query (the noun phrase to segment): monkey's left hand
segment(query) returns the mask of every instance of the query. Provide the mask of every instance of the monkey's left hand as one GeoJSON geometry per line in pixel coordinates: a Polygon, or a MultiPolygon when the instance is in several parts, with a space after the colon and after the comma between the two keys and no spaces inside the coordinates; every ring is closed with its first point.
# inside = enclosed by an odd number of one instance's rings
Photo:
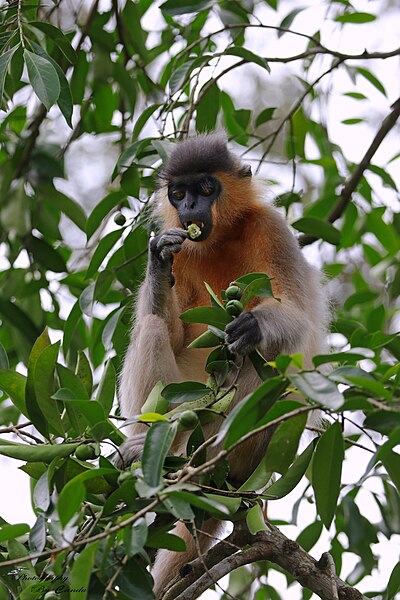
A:
{"type": "Polygon", "coordinates": [[[257,317],[251,312],[243,312],[228,325],[225,330],[225,342],[227,343],[229,351],[235,354],[244,355],[248,354],[254,350],[260,343],[262,339],[262,332],[257,317]]]}

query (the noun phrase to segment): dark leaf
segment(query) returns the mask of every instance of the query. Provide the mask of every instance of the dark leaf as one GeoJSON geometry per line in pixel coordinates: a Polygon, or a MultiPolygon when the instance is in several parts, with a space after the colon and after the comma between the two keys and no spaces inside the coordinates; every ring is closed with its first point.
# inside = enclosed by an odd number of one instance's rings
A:
{"type": "Polygon", "coordinates": [[[316,500],[317,509],[322,521],[327,528],[329,528],[336,511],[337,503],[340,491],[342,467],[344,456],[344,444],[341,426],[338,422],[334,422],[324,433],[319,439],[313,461],[312,470],[312,483],[316,500]]]}

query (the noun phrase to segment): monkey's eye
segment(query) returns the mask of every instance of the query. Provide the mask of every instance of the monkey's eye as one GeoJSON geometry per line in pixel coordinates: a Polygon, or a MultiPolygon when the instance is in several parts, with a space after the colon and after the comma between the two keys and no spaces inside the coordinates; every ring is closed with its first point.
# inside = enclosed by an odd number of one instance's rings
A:
{"type": "Polygon", "coordinates": [[[173,195],[174,199],[179,200],[183,200],[183,199],[185,196],[185,192],[181,190],[173,190],[173,195]]]}
{"type": "Polygon", "coordinates": [[[210,181],[208,181],[201,184],[201,194],[204,196],[208,196],[212,194],[215,190],[215,185],[210,181]]]}

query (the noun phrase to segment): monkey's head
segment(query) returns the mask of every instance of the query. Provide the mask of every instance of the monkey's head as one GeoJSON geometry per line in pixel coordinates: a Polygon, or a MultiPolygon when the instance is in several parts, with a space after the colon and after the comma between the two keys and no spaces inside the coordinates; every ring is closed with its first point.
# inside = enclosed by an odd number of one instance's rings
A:
{"type": "Polygon", "coordinates": [[[158,210],[166,226],[181,226],[186,229],[192,223],[198,225],[202,233],[193,242],[204,242],[215,229],[216,223],[225,219],[227,223],[233,207],[229,210],[232,198],[235,197],[235,215],[239,213],[237,202],[238,196],[246,196],[240,193],[242,187],[248,188],[251,177],[251,168],[247,165],[242,165],[237,157],[230,152],[227,145],[227,136],[223,133],[200,135],[177,143],[162,170],[159,194],[161,205],[158,210]]]}

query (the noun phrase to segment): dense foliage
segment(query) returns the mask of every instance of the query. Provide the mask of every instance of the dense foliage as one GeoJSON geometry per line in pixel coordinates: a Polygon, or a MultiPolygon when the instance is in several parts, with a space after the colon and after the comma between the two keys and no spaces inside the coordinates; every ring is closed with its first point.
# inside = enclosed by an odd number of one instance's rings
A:
{"type": "MultiPolygon", "coordinates": [[[[398,301],[400,286],[400,240],[399,195],[391,169],[400,156],[396,147],[386,165],[374,157],[381,144],[390,149],[390,133],[400,114],[400,100],[389,96],[400,49],[372,47],[351,55],[340,45],[341,33],[363,31],[382,19],[400,16],[394,2],[368,3],[374,14],[360,10],[349,0],[325,0],[324,13],[310,18],[316,29],[309,36],[307,18],[313,6],[298,8],[287,0],[246,1],[168,0],[160,5],[147,0],[83,4],[74,12],[62,2],[41,6],[39,0],[0,2],[0,391],[0,455],[24,461],[23,469],[31,479],[35,524],[11,524],[0,518],[0,599],[154,598],[149,566],[158,547],[182,552],[185,543],[170,530],[180,518],[196,537],[206,514],[234,523],[233,544],[222,546],[207,563],[207,556],[165,598],[193,598],[234,569],[222,597],[263,600],[285,598],[271,586],[274,570],[285,572],[288,587],[300,580],[299,597],[307,600],[315,592],[329,599],[364,597],[345,585],[360,587],[368,597],[391,600],[400,589],[400,565],[396,565],[385,583],[375,586],[368,577],[378,566],[380,540],[400,535],[400,435],[398,301]],[[302,370],[301,356],[281,356],[268,365],[257,352],[250,357],[264,382],[229,414],[234,388],[223,386],[232,362],[223,342],[223,330],[232,318],[220,290],[210,290],[210,307],[185,312],[184,321],[206,323],[210,330],[196,343],[210,348],[208,384],[157,385],[138,418],[149,425],[142,461],[121,473],[109,460],[124,438],[116,397],[116,378],[128,340],[132,298],[143,277],[149,233],[156,228],[148,208],[158,168],[176,138],[224,127],[231,141],[266,182],[312,260],[323,268],[334,307],[330,355],[316,356],[313,370],[302,370]],[[81,172],[65,172],[70,157],[91,138],[102,153],[119,156],[103,197],[94,203],[68,193],[66,178],[84,184],[81,172]],[[264,459],[248,481],[237,491],[229,480],[226,457],[244,438],[273,425],[277,427],[264,459]],[[281,534],[265,522],[261,501],[282,499],[295,489],[299,491],[290,522],[301,528],[289,558],[270,547],[282,548],[281,534]],[[342,96],[347,113],[338,115],[349,136],[369,141],[353,156],[335,140],[330,99],[342,96]],[[201,424],[221,418],[221,451],[208,459],[201,424]],[[185,428],[191,432],[186,458],[168,455],[175,433],[185,428]],[[303,552],[311,550],[322,536],[324,557],[316,566],[303,552]],[[353,466],[351,478],[343,476],[343,460],[358,461],[355,448],[368,458],[353,466]],[[313,505],[313,522],[296,521],[304,504],[313,505]],[[306,417],[318,408],[323,418],[311,428],[306,417]],[[309,428],[316,437],[302,445],[299,437],[309,428]],[[365,517],[365,503],[372,505],[376,520],[365,517]],[[326,581],[332,582],[321,592],[315,580],[326,581]],[[199,579],[205,563],[211,579],[199,579]]],[[[255,295],[271,295],[268,276],[245,273],[239,284],[244,305],[255,295]]],[[[100,156],[96,174],[102,180],[100,156]]]]}

